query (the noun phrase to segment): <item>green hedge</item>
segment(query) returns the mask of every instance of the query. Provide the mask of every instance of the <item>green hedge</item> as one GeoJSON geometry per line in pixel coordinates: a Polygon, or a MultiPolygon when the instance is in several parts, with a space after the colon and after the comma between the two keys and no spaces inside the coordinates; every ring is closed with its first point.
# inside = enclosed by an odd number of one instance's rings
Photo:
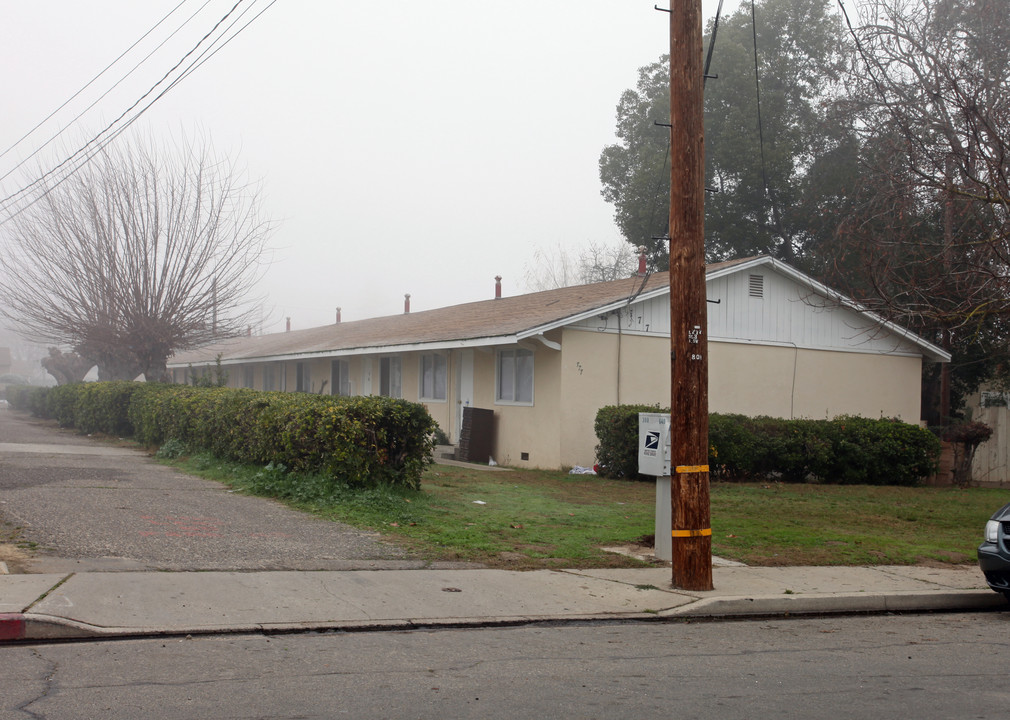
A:
{"type": "Polygon", "coordinates": [[[599,443],[596,448],[597,473],[606,477],[619,478],[625,477],[632,478],[638,477],[638,443],[639,423],[638,414],[646,412],[669,412],[654,405],[623,405],[619,406],[605,406],[598,411],[595,421],[594,428],[599,443]]]}
{"type": "Polygon", "coordinates": [[[133,438],[146,445],[160,445],[172,439],[193,451],[207,451],[219,457],[245,463],[281,466],[300,473],[318,473],[349,484],[400,484],[417,489],[422,472],[431,461],[435,423],[422,404],[380,397],[339,398],[330,396],[147,383],[116,382],[112,383],[83,383],[46,388],[18,389],[12,394],[12,405],[85,433],[98,432],[133,438]]]}
{"type": "MultiPolygon", "coordinates": [[[[794,420],[726,414],[710,414],[709,419],[709,463],[713,480],[779,480],[789,482],[817,482],[837,484],[912,485],[936,472],[941,448],[940,440],[925,428],[889,419],[876,420],[845,415],[831,420],[794,420]]],[[[653,406],[608,406],[600,410],[596,418],[597,458],[602,473],[610,477],[637,477],[638,412],[668,412],[653,406]]]]}

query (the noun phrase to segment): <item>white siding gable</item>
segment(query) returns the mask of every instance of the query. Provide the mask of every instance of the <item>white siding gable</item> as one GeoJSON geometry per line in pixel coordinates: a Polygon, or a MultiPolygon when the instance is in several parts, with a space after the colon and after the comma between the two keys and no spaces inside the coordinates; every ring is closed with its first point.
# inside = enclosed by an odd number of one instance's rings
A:
{"type": "Polygon", "coordinates": [[[669,295],[665,293],[657,297],[633,303],[628,307],[593,317],[574,323],[568,327],[599,332],[618,332],[618,313],[620,316],[620,332],[632,334],[661,336],[669,337],[670,332],[669,309],[669,295]]]}
{"type": "Polygon", "coordinates": [[[921,356],[922,350],[910,342],[890,332],[864,315],[828,299],[765,265],[722,276],[708,281],[708,299],[708,313],[709,339],[713,341],[742,341],[772,344],[784,344],[808,349],[843,350],[875,354],[891,354],[921,356]]]}
{"type": "MultiPolygon", "coordinates": [[[[890,332],[864,315],[828,299],[788,277],[782,275],[769,265],[761,265],[707,280],[708,339],[713,342],[742,342],[814,349],[902,355],[920,357],[923,351],[913,343],[890,332]]],[[[628,307],[574,323],[569,327],[596,332],[617,333],[620,312],[620,333],[669,337],[669,295],[665,293],[655,297],[634,302],[628,307]]]]}

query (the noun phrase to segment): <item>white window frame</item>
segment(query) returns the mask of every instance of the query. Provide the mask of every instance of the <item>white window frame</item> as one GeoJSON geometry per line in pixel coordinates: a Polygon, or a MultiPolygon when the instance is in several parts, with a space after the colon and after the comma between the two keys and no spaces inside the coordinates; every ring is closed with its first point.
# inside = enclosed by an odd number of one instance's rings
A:
{"type": "Polygon", "coordinates": [[[448,360],[446,355],[441,353],[424,353],[419,357],[418,395],[420,400],[430,402],[447,402],[448,375],[448,360]]]}
{"type": "Polygon", "coordinates": [[[254,367],[250,365],[243,366],[243,387],[248,388],[254,388],[255,372],[254,367]]]}
{"type": "Polygon", "coordinates": [[[276,388],[275,366],[271,364],[266,364],[263,366],[262,381],[263,391],[274,391],[276,388]]]}
{"type": "Polygon", "coordinates": [[[379,381],[378,394],[381,396],[394,398],[398,399],[402,397],[402,365],[400,356],[383,356],[379,358],[379,381]]]}
{"type": "Polygon", "coordinates": [[[500,349],[496,355],[495,392],[495,403],[501,405],[533,406],[534,402],[535,373],[534,354],[532,350],[520,347],[518,348],[500,349]],[[518,399],[520,383],[520,367],[519,358],[524,358],[528,360],[528,374],[529,398],[518,399]],[[511,359],[511,376],[510,387],[507,391],[503,386],[503,367],[505,359],[511,359]]]}
{"type": "Polygon", "coordinates": [[[350,362],[346,359],[333,359],[331,362],[331,395],[346,397],[351,395],[351,384],[349,375],[350,367],[350,362]]]}

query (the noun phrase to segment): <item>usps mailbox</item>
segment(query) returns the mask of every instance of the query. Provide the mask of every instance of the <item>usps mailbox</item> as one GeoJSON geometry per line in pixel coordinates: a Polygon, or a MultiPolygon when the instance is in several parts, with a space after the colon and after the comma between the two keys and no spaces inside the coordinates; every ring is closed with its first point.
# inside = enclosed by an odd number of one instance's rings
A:
{"type": "Polygon", "coordinates": [[[661,560],[672,561],[671,510],[671,462],[670,415],[663,413],[639,413],[639,473],[656,476],[655,540],[654,551],[656,557],[661,560]]]}
{"type": "Polygon", "coordinates": [[[639,473],[658,477],[670,475],[670,438],[669,434],[670,420],[670,415],[662,413],[639,413],[639,454],[638,461],[639,473]]]}

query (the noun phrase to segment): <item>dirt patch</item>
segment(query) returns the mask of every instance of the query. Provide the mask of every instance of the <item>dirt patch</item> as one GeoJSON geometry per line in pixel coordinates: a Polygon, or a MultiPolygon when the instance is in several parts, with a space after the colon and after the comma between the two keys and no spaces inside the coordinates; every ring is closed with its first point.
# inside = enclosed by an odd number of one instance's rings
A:
{"type": "Polygon", "coordinates": [[[6,564],[9,572],[14,573],[23,572],[25,565],[30,558],[28,554],[15,545],[7,543],[0,543],[0,561],[6,564]]]}
{"type": "Polygon", "coordinates": [[[921,557],[917,558],[916,565],[925,567],[944,568],[949,568],[953,565],[974,565],[977,561],[975,557],[960,552],[952,551],[938,551],[936,558],[929,558],[921,557]]]}

